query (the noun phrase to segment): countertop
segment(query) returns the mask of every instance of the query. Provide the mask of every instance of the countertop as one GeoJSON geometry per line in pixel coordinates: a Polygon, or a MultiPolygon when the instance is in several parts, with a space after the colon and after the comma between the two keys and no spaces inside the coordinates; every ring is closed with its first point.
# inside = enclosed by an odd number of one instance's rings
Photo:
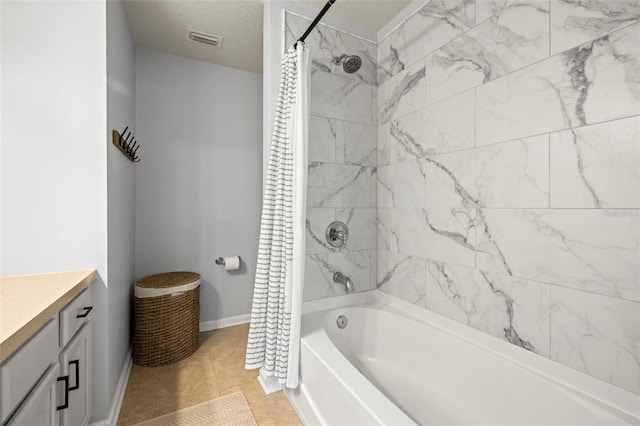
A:
{"type": "Polygon", "coordinates": [[[90,285],[97,275],[95,270],[76,271],[28,275],[4,276],[0,277],[0,362],[6,358],[40,329],[53,316],[90,285]]]}

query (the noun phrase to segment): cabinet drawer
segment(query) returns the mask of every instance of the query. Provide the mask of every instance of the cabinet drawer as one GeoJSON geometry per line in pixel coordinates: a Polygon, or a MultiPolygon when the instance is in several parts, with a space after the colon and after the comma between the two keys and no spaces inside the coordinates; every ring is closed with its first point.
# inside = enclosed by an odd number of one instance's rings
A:
{"type": "Polygon", "coordinates": [[[1,421],[4,422],[10,413],[14,410],[52,364],[57,364],[58,342],[58,317],[54,317],[44,326],[28,341],[2,364],[0,373],[2,390],[0,413],[1,421]]]}
{"type": "Polygon", "coordinates": [[[86,289],[81,293],[60,312],[60,346],[61,348],[65,347],[75,334],[88,319],[90,319],[92,306],[90,289],[86,289]]]}

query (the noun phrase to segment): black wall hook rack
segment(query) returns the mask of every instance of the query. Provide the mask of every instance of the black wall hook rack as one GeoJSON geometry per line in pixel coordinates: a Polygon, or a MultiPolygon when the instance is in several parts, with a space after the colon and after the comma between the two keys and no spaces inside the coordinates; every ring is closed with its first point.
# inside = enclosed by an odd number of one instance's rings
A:
{"type": "Polygon", "coordinates": [[[117,130],[113,130],[113,143],[130,161],[135,162],[140,162],[140,158],[138,157],[136,153],[140,146],[130,131],[127,133],[128,129],[128,125],[120,135],[117,130]]]}

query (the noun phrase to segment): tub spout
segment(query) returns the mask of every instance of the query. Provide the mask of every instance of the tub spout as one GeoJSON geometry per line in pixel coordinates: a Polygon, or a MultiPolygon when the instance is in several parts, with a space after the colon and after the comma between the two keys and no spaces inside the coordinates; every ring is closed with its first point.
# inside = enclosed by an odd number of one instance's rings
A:
{"type": "Polygon", "coordinates": [[[339,283],[343,285],[347,293],[350,293],[354,291],[354,287],[353,283],[351,279],[340,272],[335,272],[333,276],[333,281],[337,283],[339,283]]]}

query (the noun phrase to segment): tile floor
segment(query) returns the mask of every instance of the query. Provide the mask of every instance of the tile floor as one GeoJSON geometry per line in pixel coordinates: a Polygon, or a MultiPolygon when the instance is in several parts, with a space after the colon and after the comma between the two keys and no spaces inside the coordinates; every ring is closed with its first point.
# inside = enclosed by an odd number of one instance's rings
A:
{"type": "Polygon", "coordinates": [[[151,368],[133,365],[131,371],[123,403],[117,425],[131,425],[158,416],[207,401],[239,390],[243,391],[255,418],[259,425],[283,426],[288,425],[302,425],[282,391],[266,396],[257,380],[257,370],[244,370],[244,360],[248,329],[247,324],[206,332],[200,333],[200,348],[187,359],[167,366],[151,368]]]}

